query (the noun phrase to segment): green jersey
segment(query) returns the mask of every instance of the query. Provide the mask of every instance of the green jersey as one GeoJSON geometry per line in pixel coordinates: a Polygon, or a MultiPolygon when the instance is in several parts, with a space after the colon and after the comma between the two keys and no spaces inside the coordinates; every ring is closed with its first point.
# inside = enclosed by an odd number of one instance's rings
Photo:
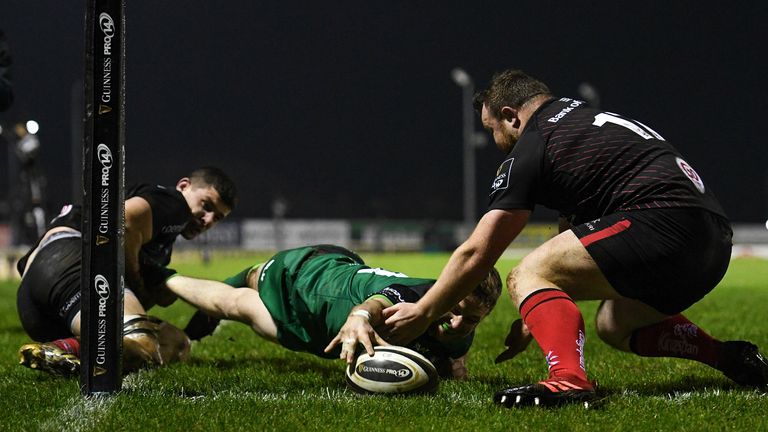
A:
{"type": "Polygon", "coordinates": [[[309,352],[322,357],[337,358],[339,348],[330,353],[322,352],[328,343],[336,336],[345,322],[352,308],[375,294],[385,295],[393,304],[402,301],[416,301],[421,295],[409,295],[411,290],[415,293],[423,293],[434,283],[433,279],[410,278],[403,274],[367,266],[357,257],[342,248],[317,246],[281,251],[265,263],[259,276],[259,294],[277,326],[279,343],[290,349],[309,352]]]}

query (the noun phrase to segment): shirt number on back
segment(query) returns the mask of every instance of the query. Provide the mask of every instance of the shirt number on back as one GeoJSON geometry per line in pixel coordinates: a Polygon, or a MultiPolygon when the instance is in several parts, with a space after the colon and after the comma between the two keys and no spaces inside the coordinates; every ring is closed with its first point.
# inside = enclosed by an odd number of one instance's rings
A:
{"type": "Polygon", "coordinates": [[[398,272],[394,272],[380,268],[369,268],[367,269],[361,269],[356,273],[371,273],[380,276],[407,278],[408,276],[402,273],[398,272]]]}
{"type": "Polygon", "coordinates": [[[601,127],[606,123],[610,123],[618,125],[628,129],[645,139],[652,139],[654,138],[658,140],[665,141],[663,137],[652,129],[642,123],[635,121],[631,121],[609,112],[604,112],[596,115],[593,125],[601,127]]]}

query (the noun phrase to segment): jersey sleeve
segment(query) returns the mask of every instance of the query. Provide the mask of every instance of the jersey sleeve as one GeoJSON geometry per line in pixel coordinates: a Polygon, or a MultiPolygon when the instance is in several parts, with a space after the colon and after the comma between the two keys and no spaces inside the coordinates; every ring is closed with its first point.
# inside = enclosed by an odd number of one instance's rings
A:
{"type": "Polygon", "coordinates": [[[533,210],[536,202],[536,190],[543,165],[543,144],[539,134],[532,132],[523,135],[501,164],[491,185],[488,210],[499,209],[524,209],[533,210]]]}
{"type": "Polygon", "coordinates": [[[411,286],[395,284],[388,286],[368,297],[369,298],[376,296],[382,296],[388,299],[393,304],[405,302],[414,303],[418,301],[427,291],[433,285],[433,283],[411,286]]]}
{"type": "Polygon", "coordinates": [[[130,198],[138,196],[146,200],[149,204],[152,210],[153,238],[161,234],[168,234],[175,235],[181,232],[188,221],[191,215],[189,208],[182,194],[176,190],[157,185],[140,185],[129,190],[129,194],[130,198]]]}

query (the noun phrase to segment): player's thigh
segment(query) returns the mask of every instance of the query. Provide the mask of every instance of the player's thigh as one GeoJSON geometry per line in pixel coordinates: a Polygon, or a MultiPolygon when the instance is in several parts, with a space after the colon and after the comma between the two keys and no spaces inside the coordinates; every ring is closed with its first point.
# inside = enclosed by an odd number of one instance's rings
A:
{"type": "Polygon", "coordinates": [[[509,286],[514,299],[519,303],[531,292],[544,288],[557,288],[563,290],[576,300],[591,299],[617,298],[618,294],[613,290],[597,265],[575,234],[569,230],[561,233],[549,240],[526,256],[510,275],[509,286]]]}
{"type": "Polygon", "coordinates": [[[80,264],[78,239],[62,239],[54,242],[39,250],[35,260],[30,263],[20,284],[17,296],[17,306],[20,320],[24,328],[34,340],[45,341],[71,336],[70,325],[74,316],[80,309],[80,264]]]}
{"type": "Polygon", "coordinates": [[[728,221],[703,209],[688,208],[673,209],[655,209],[614,213],[573,227],[572,231],[615,291],[625,298],[632,298],[653,307],[660,312],[670,315],[683,311],[699,300],[716,286],[727,269],[731,252],[731,231],[728,221]]]}

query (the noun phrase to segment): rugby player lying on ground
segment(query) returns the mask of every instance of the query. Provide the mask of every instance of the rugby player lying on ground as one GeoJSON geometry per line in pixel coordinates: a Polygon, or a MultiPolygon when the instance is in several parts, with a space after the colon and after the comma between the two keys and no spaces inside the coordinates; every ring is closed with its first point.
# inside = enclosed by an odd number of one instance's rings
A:
{"type": "MultiPolygon", "coordinates": [[[[321,245],[281,251],[263,264],[248,268],[222,283],[177,275],[166,281],[167,288],[179,297],[212,317],[237,321],[249,325],[259,336],[295,351],[302,351],[326,358],[342,358],[351,363],[357,348],[358,332],[366,333],[364,348],[370,354],[374,354],[370,340],[387,343],[373,331],[383,322],[381,310],[396,303],[417,301],[433,284],[435,280],[410,278],[402,274],[366,266],[361,258],[354,253],[339,246],[321,245]],[[252,289],[234,289],[244,287],[252,289]]],[[[493,268],[485,279],[449,313],[436,322],[423,334],[408,346],[424,355],[433,363],[442,377],[464,378],[467,374],[465,359],[473,339],[475,327],[493,308],[501,292],[501,281],[497,271],[493,268]]],[[[215,324],[201,331],[194,330],[195,324],[188,326],[187,331],[193,339],[209,334],[215,329],[215,324]]]]}
{"type": "MultiPolygon", "coordinates": [[[[127,190],[125,205],[125,245],[124,345],[123,370],[128,371],[151,365],[161,365],[185,359],[189,350],[189,341],[181,330],[170,324],[145,315],[153,305],[168,306],[177,299],[162,286],[177,236],[191,239],[211,228],[230,213],[237,201],[236,185],[221,169],[203,166],[178,181],[175,188],[149,184],[140,184],[127,190]]],[[[34,342],[23,345],[19,350],[20,363],[26,367],[66,376],[80,374],[80,323],[81,213],[80,205],[67,205],[51,222],[42,238],[17,264],[22,277],[17,296],[17,308],[21,325],[34,342]]]]}

